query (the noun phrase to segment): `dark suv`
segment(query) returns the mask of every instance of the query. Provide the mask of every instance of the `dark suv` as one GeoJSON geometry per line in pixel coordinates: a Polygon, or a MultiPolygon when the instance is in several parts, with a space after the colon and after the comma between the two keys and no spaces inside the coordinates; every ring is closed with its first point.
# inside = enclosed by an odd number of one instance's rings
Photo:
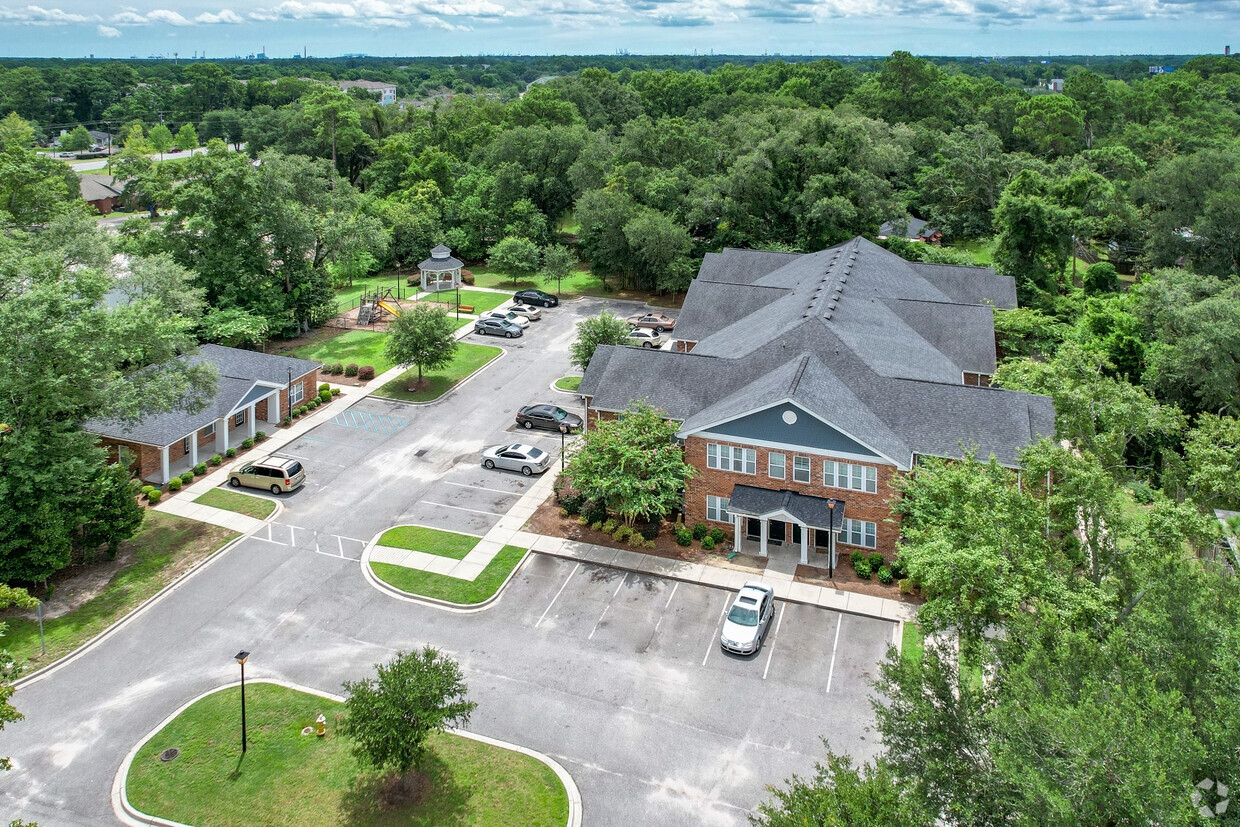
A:
{"type": "Polygon", "coordinates": [[[521,408],[518,412],[516,418],[516,423],[526,429],[537,428],[555,431],[559,431],[562,425],[566,426],[569,432],[578,431],[583,427],[583,421],[581,417],[550,404],[539,404],[521,408]]]}
{"type": "Polygon", "coordinates": [[[552,307],[558,306],[559,301],[557,297],[537,289],[527,289],[519,291],[514,294],[514,301],[525,304],[552,307]]]}

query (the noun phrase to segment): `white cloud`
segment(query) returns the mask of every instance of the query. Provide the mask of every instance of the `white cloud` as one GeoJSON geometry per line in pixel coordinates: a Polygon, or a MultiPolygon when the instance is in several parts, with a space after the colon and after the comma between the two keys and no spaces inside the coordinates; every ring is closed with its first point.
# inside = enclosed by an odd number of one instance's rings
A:
{"type": "Polygon", "coordinates": [[[59,8],[49,9],[32,5],[16,9],[0,8],[0,22],[9,22],[27,25],[51,25],[93,22],[99,20],[98,16],[92,15],[84,15],[66,12],[59,8]]]}
{"type": "Polygon", "coordinates": [[[174,11],[163,9],[157,9],[148,13],[146,17],[149,22],[156,23],[165,23],[172,26],[181,27],[193,25],[192,21],[187,19],[179,13],[174,11]]]}
{"type": "Polygon", "coordinates": [[[107,38],[116,38],[121,36],[121,31],[113,27],[102,25],[97,25],[97,32],[99,36],[107,38]]]}
{"type": "Polygon", "coordinates": [[[242,18],[234,12],[228,9],[224,9],[217,13],[213,13],[205,12],[196,16],[194,20],[199,23],[208,24],[239,24],[243,22],[242,18]]]}
{"type": "Polygon", "coordinates": [[[130,9],[113,15],[110,22],[122,25],[144,25],[148,22],[145,17],[136,13],[134,10],[130,9]]]}

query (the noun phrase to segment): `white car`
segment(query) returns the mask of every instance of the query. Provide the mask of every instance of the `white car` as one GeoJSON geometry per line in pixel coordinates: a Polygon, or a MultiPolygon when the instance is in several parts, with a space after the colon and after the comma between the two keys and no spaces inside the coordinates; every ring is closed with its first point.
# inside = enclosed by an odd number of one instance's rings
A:
{"type": "Polygon", "coordinates": [[[722,625],[720,636],[721,647],[727,651],[743,655],[755,654],[759,651],[774,618],[774,591],[771,586],[757,581],[749,581],[744,584],[734,601],[722,625]]]}
{"type": "Polygon", "coordinates": [[[482,465],[488,469],[500,468],[520,472],[526,476],[543,473],[550,466],[551,455],[536,447],[523,444],[511,444],[498,446],[485,449],[482,455],[482,465]]]}
{"type": "Polygon", "coordinates": [[[531,321],[536,321],[542,318],[542,310],[537,307],[515,303],[501,308],[497,312],[511,313],[522,316],[531,321]]]}
{"type": "Polygon", "coordinates": [[[502,310],[492,310],[481,313],[480,319],[498,319],[507,321],[518,326],[523,329],[527,328],[530,323],[529,319],[510,311],[502,310]]]}
{"type": "Polygon", "coordinates": [[[627,344],[634,346],[638,346],[648,348],[660,348],[671,338],[665,334],[646,328],[633,328],[628,335],[627,340],[627,344]]]}

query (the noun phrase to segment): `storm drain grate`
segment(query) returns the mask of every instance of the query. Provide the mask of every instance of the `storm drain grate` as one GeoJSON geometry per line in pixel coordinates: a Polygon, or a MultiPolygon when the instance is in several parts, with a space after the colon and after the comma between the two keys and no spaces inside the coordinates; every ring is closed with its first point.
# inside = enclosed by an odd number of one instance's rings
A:
{"type": "Polygon", "coordinates": [[[179,749],[174,747],[164,750],[159,757],[162,762],[167,762],[176,758],[179,754],[179,749]]]}

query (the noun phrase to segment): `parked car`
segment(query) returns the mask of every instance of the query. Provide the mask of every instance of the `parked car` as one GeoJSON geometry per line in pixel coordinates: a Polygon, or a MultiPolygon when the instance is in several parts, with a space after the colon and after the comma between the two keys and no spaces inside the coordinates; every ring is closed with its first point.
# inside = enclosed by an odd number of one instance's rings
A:
{"type": "Polygon", "coordinates": [[[545,307],[554,307],[559,305],[559,299],[555,296],[540,290],[534,289],[527,289],[519,291],[514,294],[514,301],[525,304],[534,305],[539,305],[545,307]]]}
{"type": "Polygon", "coordinates": [[[657,332],[670,331],[674,329],[675,325],[675,319],[660,313],[638,315],[627,318],[627,322],[635,327],[654,329],[657,332]]]}
{"type": "Polygon", "coordinates": [[[755,654],[759,651],[774,617],[774,591],[771,586],[757,581],[748,581],[739,591],[722,625],[720,636],[721,646],[724,650],[743,655],[755,654]]]}
{"type": "Polygon", "coordinates": [[[523,327],[502,318],[481,318],[474,323],[474,332],[481,335],[499,335],[510,338],[523,336],[523,327]]]}
{"type": "Polygon", "coordinates": [[[542,311],[536,306],[513,303],[513,304],[500,308],[498,312],[515,314],[530,321],[536,321],[542,318],[542,311]]]}
{"type": "Polygon", "coordinates": [[[480,318],[486,319],[491,318],[505,320],[519,326],[523,329],[528,327],[530,323],[529,319],[515,313],[509,311],[499,310],[492,310],[480,313],[480,318]]]}
{"type": "Polygon", "coordinates": [[[488,469],[498,468],[520,472],[526,476],[545,472],[551,463],[551,455],[539,448],[523,444],[513,444],[493,447],[485,449],[482,454],[482,465],[488,469]]]}
{"type": "Polygon", "coordinates": [[[559,432],[561,425],[566,425],[569,431],[579,431],[583,425],[583,421],[581,417],[550,404],[538,404],[521,408],[516,415],[516,423],[527,429],[540,428],[559,432]]]}
{"type": "Polygon", "coordinates": [[[274,495],[294,490],[304,484],[307,475],[299,460],[271,455],[248,464],[230,473],[229,484],[235,488],[242,486],[269,490],[274,495]]]}
{"type": "Polygon", "coordinates": [[[627,340],[627,344],[634,346],[639,346],[647,348],[660,348],[668,341],[670,337],[660,332],[647,328],[633,328],[628,335],[627,340]]]}

